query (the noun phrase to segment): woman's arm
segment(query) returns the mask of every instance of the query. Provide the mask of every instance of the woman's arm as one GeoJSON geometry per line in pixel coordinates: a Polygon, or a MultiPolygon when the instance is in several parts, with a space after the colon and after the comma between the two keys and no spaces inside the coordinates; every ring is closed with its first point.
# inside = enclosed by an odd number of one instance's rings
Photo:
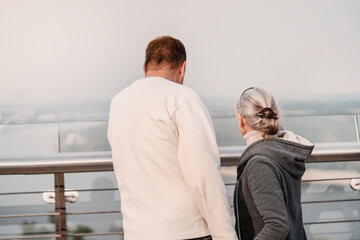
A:
{"type": "Polygon", "coordinates": [[[264,222],[264,226],[260,232],[256,235],[255,240],[268,240],[272,239],[277,240],[286,239],[289,231],[287,209],[284,200],[284,195],[279,178],[280,171],[276,165],[267,158],[260,156],[248,163],[246,167],[246,174],[249,190],[255,205],[264,222]]]}

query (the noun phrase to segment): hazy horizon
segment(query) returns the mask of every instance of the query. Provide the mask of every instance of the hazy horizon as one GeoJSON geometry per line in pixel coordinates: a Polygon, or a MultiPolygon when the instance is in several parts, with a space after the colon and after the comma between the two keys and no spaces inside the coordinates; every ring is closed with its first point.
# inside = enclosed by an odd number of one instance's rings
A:
{"type": "Polygon", "coordinates": [[[0,105],[45,105],[50,103],[75,102],[109,101],[114,95],[137,79],[143,77],[142,67],[146,45],[152,39],[161,35],[171,35],[183,41],[187,50],[188,60],[185,84],[195,90],[202,98],[227,96],[235,98],[245,89],[250,86],[258,86],[267,90],[277,97],[290,96],[294,99],[306,99],[313,96],[329,96],[360,95],[360,29],[357,24],[360,20],[360,1],[348,1],[324,0],[307,2],[299,1],[224,1],[216,0],[182,1],[180,5],[175,1],[160,0],[148,1],[141,0],[105,1],[88,0],[68,1],[56,1],[38,0],[20,1],[2,0],[0,4],[0,30],[2,34],[0,41],[0,105]]]}

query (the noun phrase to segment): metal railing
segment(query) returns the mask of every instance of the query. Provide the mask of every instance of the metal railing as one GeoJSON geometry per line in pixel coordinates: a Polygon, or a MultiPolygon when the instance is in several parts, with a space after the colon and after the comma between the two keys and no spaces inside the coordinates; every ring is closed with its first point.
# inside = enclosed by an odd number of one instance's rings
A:
{"type": "MultiPolygon", "coordinates": [[[[69,212],[66,208],[66,201],[67,195],[71,190],[65,189],[64,174],[70,173],[91,172],[100,172],[113,171],[113,166],[111,156],[111,152],[106,151],[100,152],[63,153],[61,150],[61,138],[60,130],[63,123],[73,122],[75,121],[55,122],[40,122],[26,123],[7,122],[0,125],[35,124],[55,124],[57,131],[57,137],[58,153],[52,155],[48,155],[20,157],[0,157],[0,175],[47,174],[53,174],[54,178],[53,183],[53,190],[48,192],[54,193],[54,212],[49,213],[9,214],[4,214],[0,213],[0,219],[14,219],[28,217],[40,217],[42,216],[53,217],[55,226],[54,234],[42,234],[21,236],[3,237],[0,236],[0,240],[11,239],[38,239],[45,238],[68,239],[68,237],[105,236],[110,235],[123,235],[122,231],[95,233],[74,233],[68,230],[67,216],[73,215],[94,214],[118,214],[121,212],[117,209],[110,211],[85,211],[69,212]]],[[[337,143],[318,143],[307,163],[330,163],[337,162],[356,161],[360,162],[360,127],[359,114],[347,114],[354,116],[355,124],[356,138],[357,142],[337,143]]],[[[220,147],[221,166],[225,167],[230,166],[236,166],[238,160],[245,148],[243,145],[238,147],[220,147]]],[[[354,179],[358,181],[353,184],[360,186],[360,174],[356,174],[351,176],[331,178],[327,177],[318,179],[304,179],[302,183],[336,181],[347,181],[350,185],[354,179]]],[[[343,202],[359,202],[360,198],[357,197],[349,199],[333,199],[309,201],[309,200],[302,201],[303,205],[336,203],[343,202]]],[[[360,219],[346,219],[348,220],[316,221],[310,221],[303,223],[306,225],[312,225],[338,223],[359,223],[360,219]]],[[[43,194],[43,191],[31,191],[26,192],[4,192],[0,193],[0,197],[4,196],[15,195],[23,196],[27,194],[43,194]]],[[[114,191],[118,188],[93,189],[77,189],[76,192],[97,191],[114,191]]],[[[222,115],[213,114],[212,118],[233,118],[232,112],[227,115],[221,114],[222,115]]],[[[101,122],[106,123],[106,120],[88,120],[87,122],[101,122]]],[[[227,186],[233,187],[234,183],[226,183],[227,186]]],[[[77,121],[84,122],[85,120],[77,121]]]]}
{"type": "MultiPolygon", "coordinates": [[[[93,152],[91,153],[64,153],[48,156],[35,157],[0,158],[0,175],[39,174],[54,174],[54,180],[53,184],[55,196],[54,213],[19,214],[9,215],[0,215],[0,218],[16,218],[42,216],[54,216],[55,220],[55,234],[51,234],[31,236],[0,237],[1,240],[10,239],[31,239],[48,238],[65,239],[76,236],[95,236],[118,235],[123,235],[122,231],[116,232],[94,233],[85,233],[73,234],[68,232],[67,227],[67,216],[79,214],[116,213],[121,213],[117,210],[113,211],[89,212],[76,212],[70,213],[66,211],[66,193],[64,181],[64,174],[69,173],[88,172],[113,171],[111,152],[93,152]]],[[[338,162],[349,161],[360,161],[360,143],[354,142],[350,143],[317,144],[312,154],[306,163],[338,162]]],[[[245,147],[220,147],[221,162],[221,166],[235,166],[245,147]]],[[[43,192],[14,192],[12,193],[0,193],[0,197],[5,195],[37,193],[43,192]]],[[[329,223],[328,220],[323,222],[309,222],[304,224],[320,224],[329,223]]],[[[303,202],[303,204],[315,203],[332,202],[330,201],[321,201],[303,202]]],[[[341,180],[350,180],[356,178],[360,178],[360,176],[350,176],[341,180]]],[[[342,222],[360,222],[360,218],[355,220],[341,221],[342,222]]],[[[360,197],[359,199],[339,200],[337,201],[360,201],[360,197]]],[[[304,180],[307,181],[328,181],[329,179],[317,179],[319,180],[304,180]]],[[[93,191],[100,190],[116,190],[116,187],[111,189],[92,189],[93,191]]],[[[338,179],[331,179],[329,180],[340,180],[338,179]]]]}

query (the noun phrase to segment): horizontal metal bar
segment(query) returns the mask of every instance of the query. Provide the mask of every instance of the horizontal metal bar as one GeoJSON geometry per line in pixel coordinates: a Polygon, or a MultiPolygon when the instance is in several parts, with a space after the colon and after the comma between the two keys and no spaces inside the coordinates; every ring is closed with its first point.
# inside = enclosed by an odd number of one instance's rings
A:
{"type": "MultiPolygon", "coordinates": [[[[360,178],[360,174],[359,176],[356,176],[344,178],[333,178],[317,179],[310,179],[302,180],[303,183],[321,182],[332,181],[344,181],[349,180],[356,179],[360,178]]],[[[225,186],[232,186],[236,185],[235,181],[234,183],[225,183],[225,186]]]]}
{"type": "MultiPolygon", "coordinates": [[[[87,192],[104,191],[116,191],[119,189],[117,188],[105,188],[103,189],[65,189],[64,192],[75,192],[73,191],[82,192],[87,192]]],[[[25,192],[14,192],[0,193],[0,197],[2,195],[14,195],[31,194],[43,194],[45,192],[58,192],[54,190],[43,190],[45,191],[41,191],[25,192]]]]}
{"type": "MultiPolygon", "coordinates": [[[[29,194],[41,194],[46,191],[35,191],[33,192],[12,192],[4,193],[0,193],[0,197],[2,195],[14,195],[29,194]]],[[[47,191],[45,192],[49,192],[51,191],[47,191]]]]}
{"type": "Polygon", "coordinates": [[[113,235],[124,235],[124,234],[123,230],[122,232],[118,232],[102,233],[87,233],[71,234],[70,234],[65,235],[71,237],[80,236],[98,236],[113,235]]]}
{"type": "MultiPolygon", "coordinates": [[[[19,174],[39,174],[62,173],[88,172],[109,171],[113,171],[111,152],[92,152],[88,153],[62,153],[49,156],[0,158],[0,175],[19,174]]],[[[360,143],[356,142],[348,142],[346,143],[338,143],[316,144],[313,153],[307,161],[307,163],[334,162],[345,161],[360,161],[360,143]]],[[[238,160],[245,148],[245,146],[240,146],[236,147],[220,147],[221,165],[224,166],[236,166],[238,160]]]]}
{"type": "Polygon", "coordinates": [[[7,158],[7,159],[0,158],[0,175],[9,174],[43,174],[64,173],[87,172],[113,171],[113,167],[111,155],[111,152],[92,152],[90,153],[62,153],[54,155],[47,156],[29,157],[24,158],[24,157],[7,158]]]}
{"type": "Polygon", "coordinates": [[[111,159],[111,152],[109,151],[98,151],[94,152],[80,152],[62,153],[52,154],[36,155],[32,155],[28,156],[28,155],[23,156],[23,155],[7,157],[0,157],[0,162],[4,162],[4,164],[5,164],[9,163],[7,161],[9,160],[17,162],[25,162],[23,163],[34,162],[46,163],[49,162],[58,161],[71,163],[73,161],[88,160],[107,159],[111,159]]]}
{"type": "Polygon", "coordinates": [[[0,240],[6,240],[23,239],[30,239],[47,238],[51,238],[62,237],[59,235],[33,235],[29,236],[19,236],[7,237],[3,238],[5,237],[0,237],[0,240]]]}
{"type": "Polygon", "coordinates": [[[35,214],[22,214],[6,215],[0,215],[0,218],[12,218],[25,217],[29,217],[46,216],[55,216],[60,214],[57,213],[39,213],[35,214]]]}
{"type": "Polygon", "coordinates": [[[77,189],[65,190],[65,192],[70,192],[74,191],[81,192],[87,192],[102,191],[116,191],[119,189],[117,188],[106,188],[102,189],[77,189]]]}
{"type": "Polygon", "coordinates": [[[232,186],[236,185],[236,183],[225,183],[225,186],[232,186]]]}
{"type": "Polygon", "coordinates": [[[360,219],[356,219],[354,220],[345,220],[333,221],[329,221],[313,222],[306,222],[302,224],[307,225],[323,224],[332,224],[341,223],[345,223],[360,222],[360,219]]]}
{"type": "Polygon", "coordinates": [[[309,163],[332,162],[356,161],[360,160],[360,142],[344,142],[342,143],[320,143],[316,144],[313,152],[310,157],[306,162],[309,163]]]}
{"type": "Polygon", "coordinates": [[[99,211],[97,212],[67,212],[66,215],[78,215],[93,214],[110,214],[117,213],[121,213],[121,211],[99,211]]]}
{"type": "Polygon", "coordinates": [[[360,176],[353,176],[355,177],[339,178],[334,178],[328,179],[330,178],[320,179],[311,179],[303,180],[301,181],[305,183],[312,182],[318,182],[331,181],[335,181],[350,180],[360,178],[360,176]]]}
{"type": "MultiPolygon", "coordinates": [[[[306,162],[307,163],[335,162],[352,161],[360,161],[360,143],[356,142],[345,142],[341,143],[317,143],[311,156],[306,162]]],[[[235,147],[220,147],[221,165],[224,166],[236,166],[239,159],[241,155],[246,148],[246,146],[237,146],[235,147]]]]}
{"type": "Polygon", "coordinates": [[[316,201],[302,201],[301,204],[315,204],[330,203],[341,202],[345,202],[360,201],[360,199],[340,199],[338,200],[332,200],[316,201]]]}

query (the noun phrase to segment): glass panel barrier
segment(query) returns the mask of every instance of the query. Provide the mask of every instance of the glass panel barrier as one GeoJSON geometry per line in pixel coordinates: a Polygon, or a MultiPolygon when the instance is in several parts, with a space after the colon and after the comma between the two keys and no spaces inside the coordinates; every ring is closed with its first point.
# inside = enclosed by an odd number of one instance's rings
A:
{"type": "Polygon", "coordinates": [[[354,115],[323,115],[321,116],[285,116],[280,118],[279,122],[284,129],[289,130],[308,139],[309,140],[314,143],[333,142],[349,142],[356,141],[356,134],[354,120],[354,115]]]}
{"type": "Polygon", "coordinates": [[[99,121],[97,122],[77,122],[61,123],[60,128],[60,152],[82,152],[105,151],[110,151],[110,147],[107,138],[107,121],[99,121]]]}
{"type": "Polygon", "coordinates": [[[42,124],[26,124],[4,125],[0,125],[0,156],[9,156],[49,154],[58,153],[58,129],[56,123],[50,123],[48,124],[44,123],[42,124]]]}
{"type": "Polygon", "coordinates": [[[212,119],[213,123],[215,129],[217,142],[219,146],[234,146],[245,145],[245,141],[243,139],[241,135],[235,118],[233,117],[226,117],[222,118],[214,118],[212,119]]]}
{"type": "MultiPolygon", "coordinates": [[[[354,115],[322,115],[320,116],[285,116],[280,118],[279,123],[285,129],[293,132],[308,139],[309,140],[314,143],[335,142],[350,142],[357,141],[356,126],[354,123],[354,115]]],[[[219,146],[234,146],[245,145],[245,141],[243,140],[234,117],[216,117],[212,119],[216,133],[217,141],[219,146]]]]}
{"type": "MultiPolygon", "coordinates": [[[[109,151],[110,147],[107,138],[107,120],[102,121],[64,122],[59,124],[59,130],[57,123],[28,124],[0,125],[0,155],[19,155],[56,153],[60,149],[61,152],[80,152],[103,151],[109,151]],[[60,146],[58,146],[58,130],[59,132],[60,146]],[[33,141],[35,135],[38,141],[33,141]]],[[[280,119],[280,124],[286,129],[294,132],[316,143],[325,142],[338,142],[357,141],[356,130],[356,126],[354,123],[354,115],[324,115],[320,116],[285,116],[280,119]]],[[[234,117],[213,117],[213,122],[219,146],[232,146],[245,145],[234,117]]]]}

